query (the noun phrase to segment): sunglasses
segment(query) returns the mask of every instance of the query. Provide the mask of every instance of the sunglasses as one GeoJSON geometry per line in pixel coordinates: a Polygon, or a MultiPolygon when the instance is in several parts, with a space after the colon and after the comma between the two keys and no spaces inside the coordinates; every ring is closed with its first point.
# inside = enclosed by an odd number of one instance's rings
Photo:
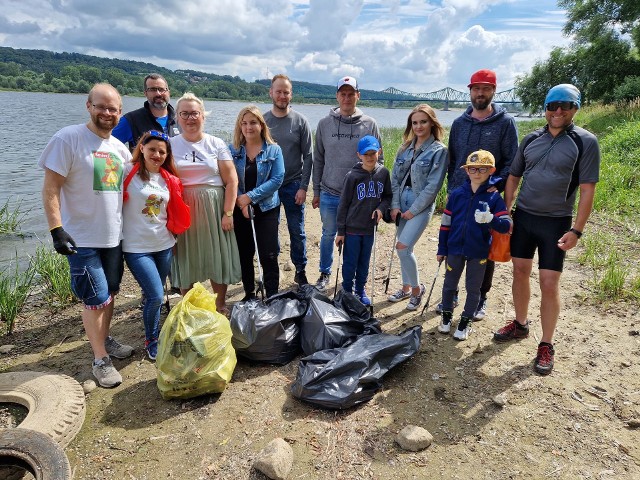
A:
{"type": "Polygon", "coordinates": [[[468,172],[474,174],[472,173],[477,173],[475,172],[482,174],[486,173],[490,170],[489,169],[488,167],[467,167],[468,172]]]}
{"type": "Polygon", "coordinates": [[[558,102],[553,102],[547,103],[546,108],[547,111],[555,111],[559,108],[563,111],[568,111],[572,109],[576,106],[576,103],[575,103],[571,101],[556,101],[558,102]]]}
{"type": "Polygon", "coordinates": [[[146,140],[145,144],[146,143],[152,139],[158,139],[162,140],[166,142],[169,142],[169,136],[163,132],[161,132],[156,130],[152,130],[148,132],[149,136],[146,140]]]}

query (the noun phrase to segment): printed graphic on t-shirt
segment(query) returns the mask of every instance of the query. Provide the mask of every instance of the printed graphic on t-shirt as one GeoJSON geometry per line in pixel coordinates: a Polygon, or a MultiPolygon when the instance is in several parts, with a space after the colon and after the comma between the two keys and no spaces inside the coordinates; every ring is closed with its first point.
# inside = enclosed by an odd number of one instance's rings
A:
{"type": "Polygon", "coordinates": [[[94,191],[112,191],[117,192],[121,191],[122,180],[123,176],[123,161],[114,152],[92,151],[94,170],[94,178],[93,187],[94,191]]]}
{"type": "Polygon", "coordinates": [[[158,223],[160,221],[157,217],[160,213],[160,207],[163,201],[162,197],[155,194],[150,194],[145,203],[145,207],[141,213],[145,215],[154,223],[158,223]]]}
{"type": "Polygon", "coordinates": [[[372,198],[380,198],[382,193],[384,189],[384,183],[371,180],[370,181],[358,183],[356,187],[357,195],[358,200],[362,200],[367,197],[372,198]],[[377,191],[375,190],[377,185],[377,191]]]}

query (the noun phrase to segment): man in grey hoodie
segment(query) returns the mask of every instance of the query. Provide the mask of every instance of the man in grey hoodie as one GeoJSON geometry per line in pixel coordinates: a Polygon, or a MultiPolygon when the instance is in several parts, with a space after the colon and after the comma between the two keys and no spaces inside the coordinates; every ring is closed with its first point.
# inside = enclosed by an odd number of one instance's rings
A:
{"type": "MultiPolygon", "coordinates": [[[[319,121],[316,132],[313,159],[313,195],[312,208],[319,208],[322,224],[322,235],[320,243],[320,277],[314,286],[324,292],[329,282],[333,258],[334,241],[337,231],[337,212],[345,176],[358,161],[357,155],[359,139],[367,135],[373,135],[382,144],[378,127],[374,119],[364,114],[356,105],[361,96],[355,77],[345,76],[338,81],[336,97],[339,106],[331,109],[328,115],[319,121]]],[[[382,152],[378,161],[384,164],[382,152]]]]}
{"type": "MultiPolygon", "coordinates": [[[[494,156],[496,170],[489,179],[490,191],[503,192],[511,163],[517,151],[518,145],[518,135],[515,120],[504,108],[492,102],[496,89],[496,73],[485,68],[472,74],[469,85],[471,104],[462,115],[453,122],[450,131],[448,144],[449,160],[447,193],[464,184],[468,176],[461,167],[472,152],[479,150],[487,150],[494,156]]],[[[481,289],[481,298],[473,320],[481,320],[486,315],[487,295],[491,287],[495,265],[493,261],[488,260],[481,289]]],[[[441,303],[435,311],[441,314],[441,303]]],[[[454,306],[458,303],[455,297],[454,306]]]]}

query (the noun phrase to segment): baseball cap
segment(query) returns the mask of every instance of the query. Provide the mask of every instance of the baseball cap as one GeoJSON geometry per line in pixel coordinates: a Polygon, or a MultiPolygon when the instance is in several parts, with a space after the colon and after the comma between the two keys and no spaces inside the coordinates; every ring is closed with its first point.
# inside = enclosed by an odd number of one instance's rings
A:
{"type": "Polygon", "coordinates": [[[475,84],[488,84],[496,87],[497,82],[496,79],[496,74],[494,71],[487,69],[481,69],[472,74],[468,88],[470,88],[475,84]]]}
{"type": "Polygon", "coordinates": [[[353,87],[355,91],[356,91],[360,90],[358,88],[357,81],[354,77],[346,76],[340,79],[337,84],[337,90],[339,91],[342,86],[347,85],[353,87]]]}
{"type": "Polygon", "coordinates": [[[549,90],[545,99],[545,106],[552,102],[562,102],[566,101],[575,103],[578,108],[580,108],[581,102],[581,94],[578,88],[571,84],[560,84],[553,87],[549,90]]]}
{"type": "Polygon", "coordinates": [[[358,145],[358,153],[363,155],[370,151],[377,151],[381,148],[379,142],[377,138],[371,135],[367,135],[359,140],[358,145]]]}
{"type": "Polygon", "coordinates": [[[461,166],[461,168],[476,167],[489,167],[493,169],[492,172],[495,170],[495,159],[491,152],[484,150],[480,150],[473,152],[468,156],[465,164],[461,166]]]}

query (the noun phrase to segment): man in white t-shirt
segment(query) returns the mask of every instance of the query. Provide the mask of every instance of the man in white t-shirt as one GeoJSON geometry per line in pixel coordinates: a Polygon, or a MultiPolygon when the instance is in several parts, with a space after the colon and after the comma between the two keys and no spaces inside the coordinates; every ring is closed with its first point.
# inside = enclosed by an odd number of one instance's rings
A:
{"type": "Polygon", "coordinates": [[[114,295],[118,292],[123,270],[121,242],[122,236],[122,187],[124,164],[132,159],[129,150],[110,133],[117,123],[122,109],[121,97],[115,88],[108,84],[99,83],[90,90],[86,104],[91,119],[85,124],[64,127],[52,137],[39,159],[38,165],[44,169],[43,204],[56,252],[67,256],[70,266],[72,291],[85,304],[81,318],[94,355],[92,370],[100,385],[108,388],[118,386],[123,378],[113,365],[110,357],[125,358],[133,354],[133,348],[119,343],[108,334],[114,307],[114,295]]]}

